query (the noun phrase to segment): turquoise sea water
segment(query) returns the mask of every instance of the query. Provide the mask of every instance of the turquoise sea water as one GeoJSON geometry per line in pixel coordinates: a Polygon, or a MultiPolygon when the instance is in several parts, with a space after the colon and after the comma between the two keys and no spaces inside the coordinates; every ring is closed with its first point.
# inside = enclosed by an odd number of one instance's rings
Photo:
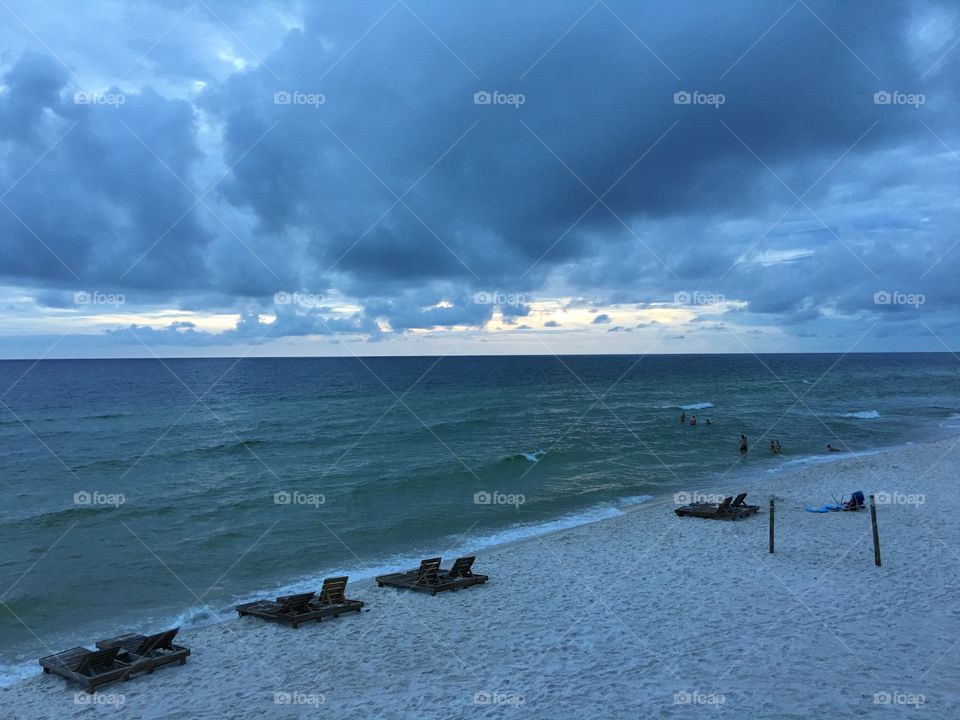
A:
{"type": "Polygon", "coordinates": [[[749,473],[772,471],[823,455],[827,443],[853,453],[960,432],[960,361],[950,354],[865,355],[470,357],[433,358],[136,360],[0,362],[0,682],[34,671],[36,657],[128,628],[154,629],[169,623],[199,624],[229,617],[233,603],[293,587],[313,587],[327,574],[346,571],[354,579],[408,566],[423,555],[445,556],[612,515],[654,494],[705,487],[725,476],[732,486],[749,473]],[[736,449],[741,431],[751,439],[751,451],[743,458],[736,449]],[[696,428],[678,423],[681,408],[699,418],[696,428]],[[767,449],[771,438],[780,439],[785,453],[774,458],[767,449]]]}

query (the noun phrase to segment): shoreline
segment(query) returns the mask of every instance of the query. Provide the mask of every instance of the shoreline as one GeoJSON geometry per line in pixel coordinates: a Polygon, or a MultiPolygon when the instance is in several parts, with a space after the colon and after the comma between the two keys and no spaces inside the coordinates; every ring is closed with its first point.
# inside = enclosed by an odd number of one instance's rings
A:
{"type": "MultiPolygon", "coordinates": [[[[917,476],[922,474],[907,466],[943,454],[952,456],[940,463],[939,474],[949,479],[960,467],[960,450],[954,450],[960,436],[930,442],[891,447],[867,457],[861,455],[799,466],[774,473],[754,472],[748,477],[737,474],[706,484],[697,491],[748,491],[753,502],[762,506],[760,515],[734,524],[673,516],[673,493],[663,493],[639,504],[617,508],[619,515],[478,549],[476,571],[492,576],[489,585],[438,598],[375,587],[373,577],[350,582],[348,595],[367,602],[367,612],[355,621],[340,620],[283,634],[288,629],[235,617],[181,630],[181,641],[196,651],[186,666],[177,672],[159,672],[150,679],[104,687],[102,693],[123,693],[132,707],[161,687],[192,685],[197,672],[212,682],[223,680],[217,659],[230,652],[228,639],[241,643],[248,631],[258,638],[271,637],[281,645],[267,645],[267,653],[283,664],[292,648],[337,637],[347,653],[360,651],[346,629],[373,620],[377,630],[390,638],[391,628],[405,627],[412,632],[423,632],[422,622],[433,625],[428,615],[421,620],[416,613],[442,612],[453,627],[478,614],[493,623],[506,605],[498,600],[503,592],[525,594],[534,606],[556,602],[541,593],[549,592],[550,582],[516,585],[511,576],[519,565],[527,575],[540,564],[549,578],[551,568],[566,578],[559,587],[573,580],[563,564],[569,553],[585,552],[589,562],[608,553],[614,562],[633,566],[638,555],[647,565],[640,577],[663,576],[661,586],[672,589],[671,602],[694,607],[715,621],[720,621],[697,596],[703,589],[696,583],[678,591],[671,585],[685,582],[673,573],[674,567],[701,579],[709,590],[713,575],[702,578],[703,567],[710,568],[715,552],[724,550],[731,537],[755,536],[753,565],[799,561],[802,569],[819,578],[816,565],[802,548],[818,548],[829,553],[832,545],[845,546],[844,536],[855,530],[865,537],[869,529],[869,512],[816,515],[802,511],[804,504],[814,505],[829,501],[828,491],[838,484],[847,495],[857,488],[868,494],[901,487],[903,492],[923,490],[935,496],[946,491],[932,480],[936,466],[928,468],[930,489],[915,485],[917,476]],[[766,556],[766,502],[770,493],[778,497],[778,554],[766,556]],[[899,477],[890,480],[891,488],[875,487],[866,481],[890,476],[896,470],[899,477]],[[663,546],[661,532],[678,544],[668,550],[663,546]],[[704,548],[711,548],[710,562],[698,557],[704,548]],[[816,528],[814,535],[796,530],[816,528]],[[420,608],[411,619],[410,607],[420,608]],[[817,533],[826,529],[826,541],[817,533]],[[657,552],[667,550],[664,558],[657,552]]],[[[33,674],[1,689],[0,696],[19,703],[37,695],[37,713],[22,717],[70,716],[62,705],[73,700],[75,687],[65,689],[62,681],[43,676],[37,665],[33,674]],[[41,707],[52,703],[48,716],[41,707]]],[[[888,573],[904,572],[912,563],[897,557],[901,542],[891,543],[891,534],[904,530],[891,516],[910,510],[897,506],[880,507],[881,544],[884,549],[884,568],[872,568],[872,554],[859,560],[852,576],[889,582],[888,573]]],[[[942,624],[951,606],[939,605],[931,610],[942,619],[930,629],[960,642],[958,623],[942,624]]],[[[269,704],[249,715],[239,714],[235,717],[286,717],[277,705],[269,704]]],[[[658,607],[659,595],[649,596],[637,585],[631,592],[645,595],[644,612],[651,613],[658,607]]],[[[686,634],[668,618],[673,640],[683,643],[686,634]]],[[[403,640],[391,647],[398,658],[403,658],[408,646],[403,640]]],[[[745,605],[749,616],[764,608],[753,599],[745,605]]],[[[927,504],[914,510],[931,511],[936,504],[949,510],[952,502],[927,504]]],[[[960,668],[956,661],[944,659],[940,665],[960,668]]],[[[544,632],[543,620],[534,620],[533,627],[544,632]]],[[[561,604],[555,611],[567,615],[570,608],[561,604]]],[[[938,593],[950,586],[937,579],[938,593]]],[[[840,617],[857,610],[844,606],[840,617]]],[[[143,718],[164,718],[172,716],[144,714],[143,718]]],[[[790,570],[780,582],[792,583],[790,570]]],[[[944,535],[942,526],[934,529],[937,536],[944,535]]],[[[955,498],[960,489],[949,488],[955,498]]],[[[682,684],[674,692],[687,692],[682,684]]],[[[731,623],[736,617],[722,614],[731,623]]],[[[925,638],[934,645],[934,635],[925,638]]]]}
{"type": "MultiPolygon", "coordinates": [[[[535,531],[521,537],[491,544],[445,551],[444,564],[449,565],[456,556],[475,555],[481,568],[483,558],[530,544],[544,541],[561,533],[622,521],[625,516],[642,511],[676,506],[675,497],[679,492],[729,495],[736,494],[731,488],[779,480],[786,480],[807,470],[824,466],[842,468],[871,458],[882,457],[917,446],[933,446],[960,438],[960,430],[942,437],[924,441],[909,441],[891,446],[843,453],[799,456],[785,461],[780,467],[742,469],[719,478],[705,478],[698,481],[699,485],[652,495],[643,502],[626,505],[600,503],[529,527],[535,531]],[[614,514],[578,521],[605,508],[614,514]],[[540,532],[535,529],[560,524],[540,532]]],[[[223,616],[207,622],[181,624],[181,636],[222,626],[237,621],[232,605],[308,589],[313,585],[319,586],[321,574],[304,575],[267,590],[253,590],[238,595],[229,606],[211,610],[223,616]]],[[[345,573],[350,577],[349,588],[351,592],[375,589],[375,575],[410,569],[406,566],[378,563],[354,574],[339,570],[326,572],[327,577],[345,573]]],[[[0,680],[0,691],[16,689],[19,685],[33,681],[43,673],[34,660],[8,667],[14,671],[19,667],[23,674],[11,672],[12,680],[5,683],[0,680]]],[[[761,514],[766,513],[766,506],[752,491],[747,501],[761,505],[761,514]]],[[[494,535],[511,531],[516,526],[509,526],[490,533],[494,535]]],[[[408,559],[406,564],[413,568],[419,560],[408,559]]],[[[173,627],[180,615],[174,615],[173,623],[173,627]]]]}

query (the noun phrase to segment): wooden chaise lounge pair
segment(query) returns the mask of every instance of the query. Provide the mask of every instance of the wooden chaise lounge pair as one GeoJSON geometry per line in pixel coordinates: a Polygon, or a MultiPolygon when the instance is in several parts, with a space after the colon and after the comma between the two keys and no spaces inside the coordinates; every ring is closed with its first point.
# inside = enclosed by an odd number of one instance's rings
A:
{"type": "Polygon", "coordinates": [[[172,643],[179,629],[175,628],[149,636],[131,634],[96,642],[97,651],[79,647],[39,659],[45,673],[55,673],[70,681],[80,684],[90,694],[98,687],[117,680],[125,681],[135,674],[144,672],[151,673],[158,667],[176,662],[183,666],[191,652],[188,648],[172,643]]]}
{"type": "Polygon", "coordinates": [[[488,580],[488,576],[472,573],[472,566],[475,561],[475,556],[457,558],[449,572],[441,569],[441,558],[432,558],[423,560],[419,568],[407,571],[379,576],[375,578],[379,587],[387,586],[418,591],[429,592],[433,595],[443,591],[452,591],[484,583],[488,580]]]}
{"type": "Polygon", "coordinates": [[[681,517],[688,516],[712,519],[719,519],[732,521],[746,517],[759,511],[759,506],[746,504],[745,499],[748,493],[744,492],[735,497],[726,497],[720,504],[704,503],[692,503],[676,509],[675,513],[681,517]]]}
{"type": "Polygon", "coordinates": [[[261,600],[236,606],[236,610],[240,616],[248,615],[288,624],[295,628],[306,622],[318,622],[330,617],[336,618],[347,612],[360,612],[364,605],[362,601],[350,600],[345,597],[345,593],[348,577],[326,578],[318,596],[311,592],[279,597],[275,601],[261,600]]]}

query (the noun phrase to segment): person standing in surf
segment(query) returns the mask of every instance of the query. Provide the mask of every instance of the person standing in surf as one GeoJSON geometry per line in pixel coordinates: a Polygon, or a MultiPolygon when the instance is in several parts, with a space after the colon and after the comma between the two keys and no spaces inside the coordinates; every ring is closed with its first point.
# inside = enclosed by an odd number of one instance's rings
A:
{"type": "Polygon", "coordinates": [[[746,434],[741,434],[740,441],[739,450],[741,454],[748,452],[748,442],[746,434]]]}
{"type": "Polygon", "coordinates": [[[682,425],[687,423],[686,422],[687,417],[685,411],[686,410],[683,410],[680,416],[680,422],[682,425]]]}

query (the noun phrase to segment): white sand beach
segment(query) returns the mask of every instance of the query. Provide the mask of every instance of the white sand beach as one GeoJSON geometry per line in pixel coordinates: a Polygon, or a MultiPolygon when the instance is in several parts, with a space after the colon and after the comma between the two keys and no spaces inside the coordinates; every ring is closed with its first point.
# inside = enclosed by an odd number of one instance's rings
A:
{"type": "MultiPolygon", "coordinates": [[[[749,482],[727,482],[719,489],[730,494],[746,489],[762,513],[733,523],[674,516],[672,500],[651,502],[613,519],[482,552],[474,569],[491,577],[487,585],[435,596],[351,583],[349,595],[367,602],[366,612],[293,630],[248,617],[181,633],[180,641],[194,650],[188,664],[101,688],[90,704],[77,703],[75,689],[54,676],[39,675],[0,692],[0,717],[21,719],[104,717],[128,718],[488,718],[947,718],[960,714],[960,638],[958,518],[960,447],[952,440],[866,457],[787,469],[749,482]],[[813,514],[803,510],[859,489],[891,501],[878,506],[883,566],[874,566],[869,512],[813,514]],[[777,497],[777,553],[767,554],[768,497],[777,497]]],[[[445,567],[458,553],[446,551],[445,567]]]]}

